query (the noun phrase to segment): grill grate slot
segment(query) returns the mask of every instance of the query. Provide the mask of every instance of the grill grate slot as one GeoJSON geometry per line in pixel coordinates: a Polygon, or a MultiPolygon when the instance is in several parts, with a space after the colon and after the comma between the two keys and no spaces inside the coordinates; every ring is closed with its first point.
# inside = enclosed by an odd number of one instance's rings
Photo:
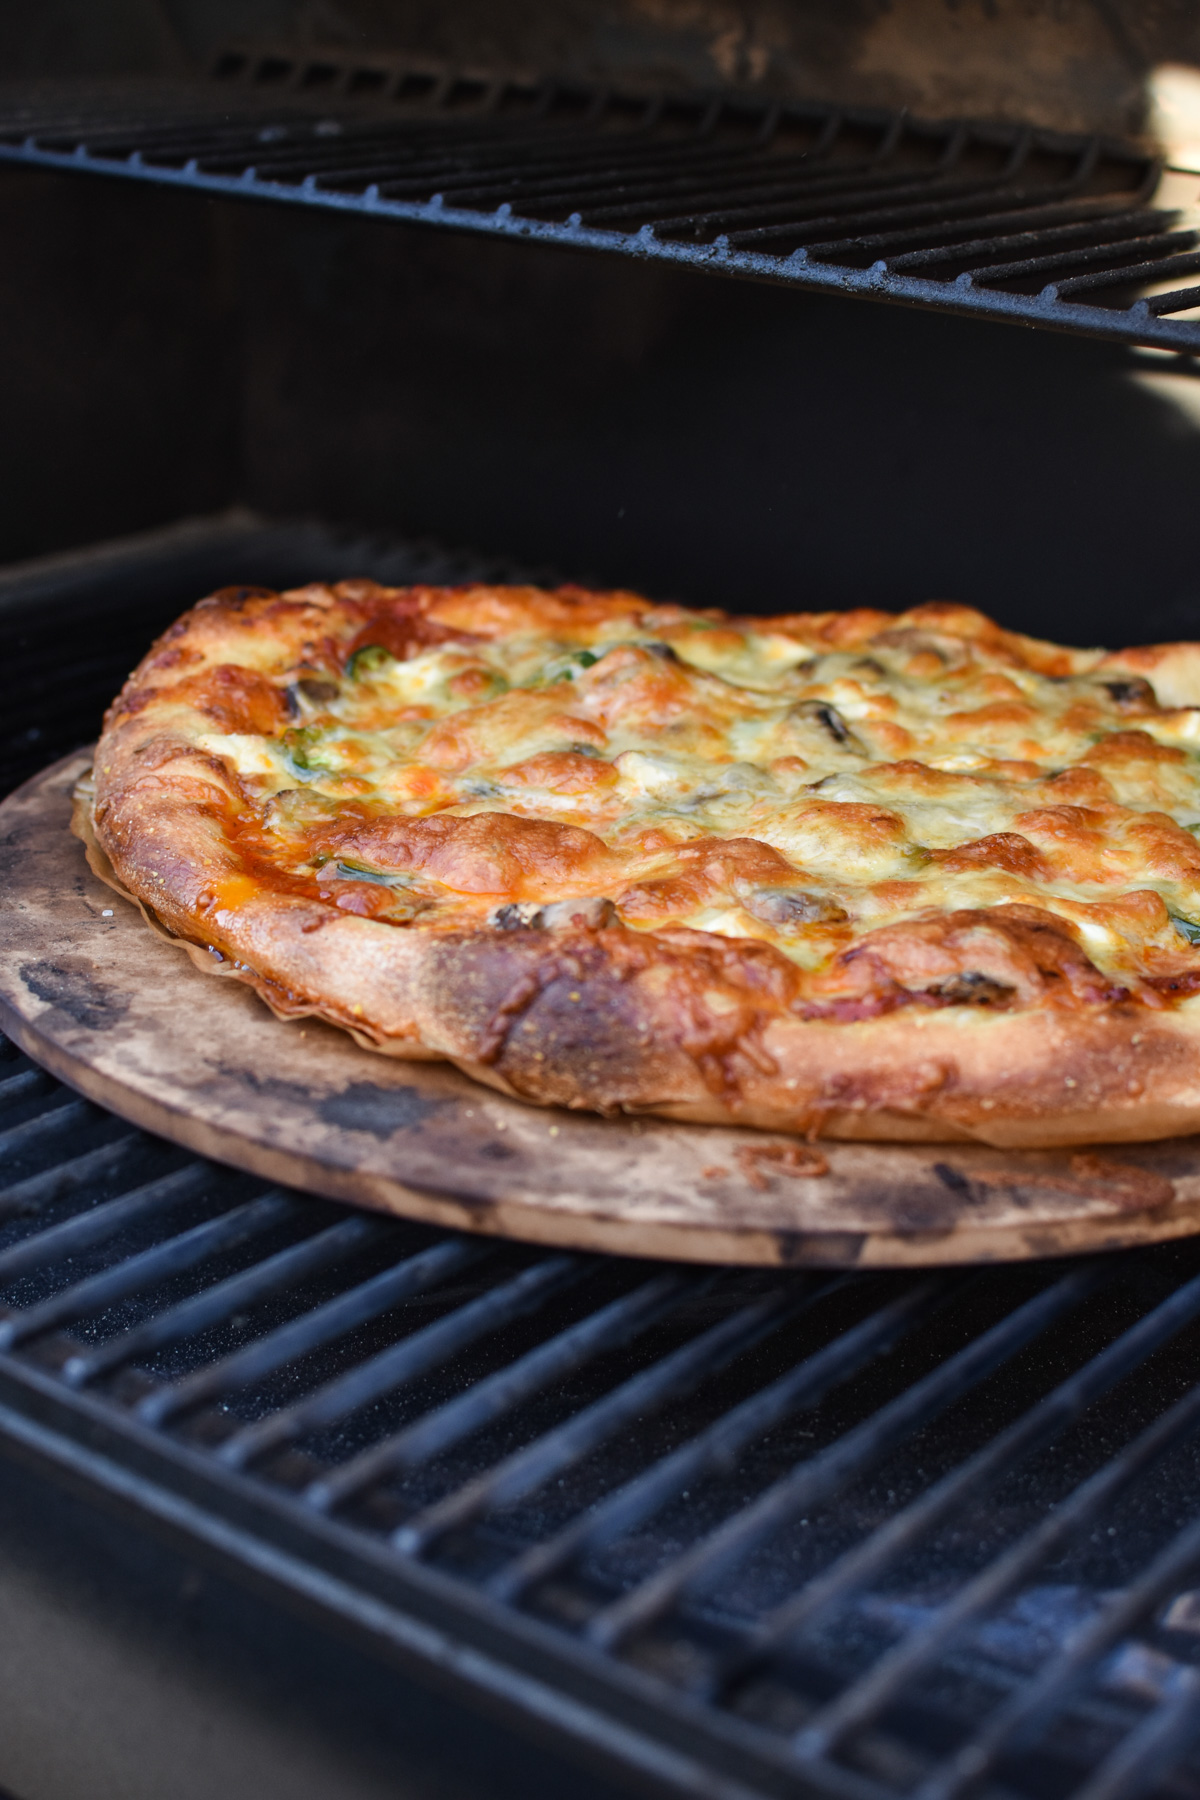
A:
{"type": "Polygon", "coordinates": [[[673,263],[696,270],[1009,320],[1187,352],[1200,347],[1194,290],[1138,294],[1200,264],[1200,179],[1173,183],[1190,211],[1153,203],[1163,171],[1136,145],[970,121],[923,121],[895,114],[708,94],[688,103],[597,88],[577,90],[403,67],[366,71],[330,60],[309,79],[295,58],[238,52],[215,66],[213,83],[165,89],[152,101],[110,87],[13,100],[0,115],[0,160],[170,184],[238,197],[282,201],[673,263]]]}

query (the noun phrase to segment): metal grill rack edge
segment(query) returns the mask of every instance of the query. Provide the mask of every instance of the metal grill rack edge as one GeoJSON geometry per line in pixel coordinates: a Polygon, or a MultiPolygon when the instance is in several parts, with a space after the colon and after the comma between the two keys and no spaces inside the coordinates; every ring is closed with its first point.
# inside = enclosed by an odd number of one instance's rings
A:
{"type": "Polygon", "coordinates": [[[268,200],[617,255],[729,276],[949,311],[1184,352],[1199,350],[1200,175],[1182,181],[1186,210],[1164,196],[1161,165],[1144,145],[975,121],[927,121],[906,114],[764,100],[745,95],[639,93],[382,61],[376,64],[239,49],[220,56],[208,83],[0,94],[0,162],[152,181],[228,197],[268,200]]]}

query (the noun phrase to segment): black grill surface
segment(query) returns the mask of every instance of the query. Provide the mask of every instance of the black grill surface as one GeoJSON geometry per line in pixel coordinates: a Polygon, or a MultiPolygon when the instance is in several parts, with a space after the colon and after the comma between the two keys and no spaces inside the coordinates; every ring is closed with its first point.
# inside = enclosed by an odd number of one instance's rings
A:
{"type": "Polygon", "coordinates": [[[924,121],[905,115],[723,95],[633,93],[455,71],[400,61],[372,63],[237,50],[221,58],[208,85],[13,92],[0,97],[0,160],[147,180],[232,196],[261,198],[661,261],[709,272],[937,308],[1178,350],[1200,349],[1200,241],[1196,213],[1200,175],[1161,184],[1163,171],[1147,149],[1114,141],[969,121],[924,121]]]}
{"type": "Polygon", "coordinates": [[[247,1561],[264,1545],[285,1551],[278,1581],[337,1577],[323,1603],[386,1635],[423,1618],[533,1684],[570,1728],[581,1708],[605,1721],[627,1759],[668,1787],[743,1794],[1103,1796],[1200,1795],[1200,1769],[1188,1755],[1200,1732],[1200,1252],[1191,1246],[1104,1260],[930,1276],[708,1270],[541,1252],[355,1214],[192,1158],[78,1099],[5,1043],[0,1048],[0,1436],[49,1431],[128,1485],[151,1514],[186,1499],[203,1532],[233,1526],[247,1561]]]}
{"type": "MultiPolygon", "coordinates": [[[[544,1252],[358,1214],[198,1160],[80,1099],[0,1039],[0,1442],[28,1450],[191,1538],[359,1636],[440,1668],[446,1681],[634,1775],[643,1789],[725,1796],[827,1794],[850,1800],[1200,1797],[1200,1246],[1188,1242],[1121,1257],[923,1275],[702,1269],[544,1252]]],[[[206,567],[284,582],[295,564],[444,579],[486,571],[480,560],[233,517],[91,557],[92,579],[117,583],[131,610],[104,613],[108,662],[96,642],[95,690],[110,692],[140,633],[166,620],[206,567]]],[[[7,583],[9,626],[40,581],[42,631],[88,616],[87,558],[25,571],[7,583]]],[[[94,726],[71,680],[43,700],[44,751],[94,726]]]]}

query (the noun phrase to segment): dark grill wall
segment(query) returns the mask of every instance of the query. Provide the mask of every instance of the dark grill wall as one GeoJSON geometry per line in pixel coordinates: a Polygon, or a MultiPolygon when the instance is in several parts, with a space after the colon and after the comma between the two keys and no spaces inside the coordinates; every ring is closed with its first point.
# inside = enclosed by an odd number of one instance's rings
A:
{"type": "Polygon", "coordinates": [[[438,0],[168,0],[45,0],[35,8],[12,0],[0,10],[0,66],[15,72],[178,72],[205,62],[234,36],[268,39],[291,48],[358,52],[421,49],[458,64],[520,69],[587,81],[640,79],[651,85],[735,86],[776,95],[801,93],[856,105],[905,106],[940,117],[961,112],[1022,119],[1063,129],[1131,130],[1142,125],[1145,75],[1159,61],[1200,61],[1200,10],[1194,0],[756,0],[438,0]]]}
{"type": "MultiPolygon", "coordinates": [[[[1135,382],[1137,369],[1170,367],[1170,360],[1076,339],[739,284],[578,254],[16,170],[0,178],[0,232],[7,251],[0,283],[0,492],[0,561],[41,554],[243,501],[274,515],[310,514],[509,553],[534,566],[735,609],[911,603],[936,594],[971,601],[1024,628],[1087,642],[1196,630],[1200,612],[1194,521],[1200,470],[1198,415],[1135,382]]],[[[1160,381],[1194,391],[1197,378],[1183,371],[1160,381]]]]}
{"type": "Polygon", "coordinates": [[[0,563],[83,544],[225,505],[238,483],[238,361],[234,343],[235,285],[226,275],[228,239],[213,208],[177,203],[173,195],[116,193],[109,187],[2,169],[0,173],[0,417],[0,563]]]}

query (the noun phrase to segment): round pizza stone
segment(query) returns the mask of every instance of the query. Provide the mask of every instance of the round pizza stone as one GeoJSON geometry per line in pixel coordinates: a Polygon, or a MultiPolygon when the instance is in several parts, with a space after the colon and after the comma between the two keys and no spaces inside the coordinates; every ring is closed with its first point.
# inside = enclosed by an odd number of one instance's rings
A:
{"type": "Polygon", "coordinates": [[[1090,1150],[1014,1151],[970,1145],[822,1144],[816,1157],[784,1135],[642,1118],[611,1119],[527,1105],[480,1086],[446,1064],[399,1061],[364,1050],[337,1029],[311,1019],[280,1022],[246,986],[206,975],[93,875],[69,826],[72,789],[90,761],[83,751],[55,765],[0,804],[0,1027],[50,1072],[117,1114],[205,1156],[335,1200],[448,1227],[577,1249],[720,1263],[887,1267],[1035,1258],[1166,1240],[1200,1230],[1200,1139],[1090,1150]]]}

